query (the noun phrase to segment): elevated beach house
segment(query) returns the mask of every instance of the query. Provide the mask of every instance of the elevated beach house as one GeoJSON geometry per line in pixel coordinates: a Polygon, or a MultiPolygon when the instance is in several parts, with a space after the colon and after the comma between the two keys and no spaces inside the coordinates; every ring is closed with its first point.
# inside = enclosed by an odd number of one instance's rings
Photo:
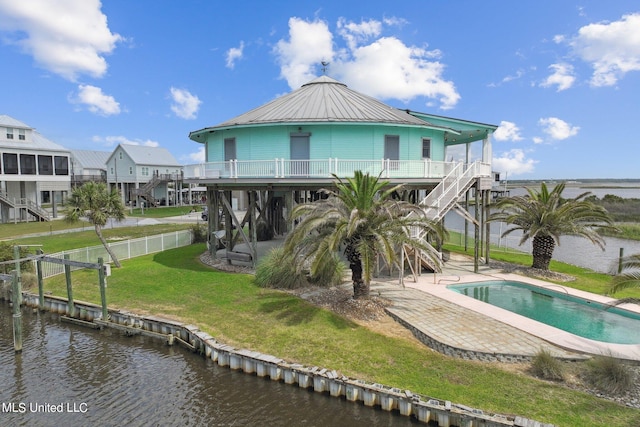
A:
{"type": "MultiPolygon", "coordinates": [[[[218,215],[209,215],[210,236],[225,237],[228,260],[255,260],[256,229],[266,226],[273,234],[285,234],[291,225],[286,222],[287,214],[296,203],[312,200],[318,196],[317,190],[332,186],[332,173],[340,177],[351,177],[357,169],[404,185],[408,199],[421,204],[432,219],[440,220],[452,208],[460,207],[459,201],[472,187],[477,201],[487,200],[492,186],[491,159],[491,136],[497,126],[394,108],[349,88],[344,84],[327,76],[321,76],[290,93],[222,123],[190,132],[189,139],[204,145],[206,163],[185,166],[185,181],[206,187],[209,212],[223,212],[222,218],[218,215]],[[456,145],[468,145],[477,141],[482,144],[482,159],[472,162],[446,162],[447,148],[456,145]],[[232,192],[247,192],[249,201],[246,215],[242,222],[229,216],[232,192]],[[250,249],[243,254],[233,249],[241,237],[250,249]],[[242,223],[249,223],[249,233],[242,233],[242,223]],[[232,234],[233,224],[240,232],[232,234]]],[[[479,230],[482,220],[462,212],[479,230]]]]}
{"type": "Polygon", "coordinates": [[[109,156],[106,161],[106,179],[109,186],[118,190],[121,194],[124,203],[139,206],[144,202],[146,207],[153,207],[161,205],[167,205],[175,203],[174,197],[179,197],[180,191],[173,191],[177,188],[182,189],[182,165],[178,164],[174,156],[165,148],[126,144],[119,144],[109,156]]]}
{"type": "Polygon", "coordinates": [[[106,163],[111,153],[106,151],[82,150],[71,150],[71,183],[74,188],[90,181],[97,182],[106,182],[106,163]]]}
{"type": "Polygon", "coordinates": [[[56,207],[70,190],[70,151],[46,138],[33,128],[22,122],[7,115],[0,115],[0,221],[4,223],[19,221],[46,221],[50,219],[49,212],[41,206],[49,203],[53,209],[53,217],[58,213],[56,207]]]}

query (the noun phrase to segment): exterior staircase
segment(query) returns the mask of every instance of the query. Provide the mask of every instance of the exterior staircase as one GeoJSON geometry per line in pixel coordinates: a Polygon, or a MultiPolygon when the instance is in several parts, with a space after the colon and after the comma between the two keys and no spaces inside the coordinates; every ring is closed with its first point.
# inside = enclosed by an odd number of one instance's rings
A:
{"type": "MultiPolygon", "coordinates": [[[[432,220],[437,222],[442,220],[448,211],[454,209],[470,221],[475,222],[475,220],[458,204],[458,200],[472,187],[478,178],[486,177],[490,177],[490,170],[483,170],[483,164],[476,162],[465,167],[464,163],[459,163],[420,203],[427,217],[432,220]]],[[[434,262],[433,257],[428,256],[423,250],[419,250],[417,256],[421,266],[437,272],[441,270],[442,261],[434,262]]],[[[412,239],[416,239],[435,251],[426,240],[426,234],[424,230],[411,230],[412,239]]],[[[413,253],[413,249],[404,246],[405,257],[409,258],[413,253]]]]}
{"type": "Polygon", "coordinates": [[[159,184],[164,181],[159,176],[154,174],[151,180],[146,183],[141,187],[137,189],[133,190],[133,195],[138,196],[142,198],[146,201],[148,207],[157,207],[159,203],[157,199],[153,195],[153,191],[159,184]]]}
{"type": "Polygon", "coordinates": [[[435,221],[439,221],[443,219],[447,212],[454,207],[461,196],[472,187],[476,179],[481,175],[480,164],[476,162],[470,165],[465,169],[463,164],[459,163],[420,203],[424,210],[427,217],[435,221]]]}
{"type": "Polygon", "coordinates": [[[31,200],[27,198],[12,198],[5,191],[0,191],[0,203],[14,209],[16,219],[17,218],[19,210],[23,209],[39,221],[50,221],[49,213],[31,200]]]}

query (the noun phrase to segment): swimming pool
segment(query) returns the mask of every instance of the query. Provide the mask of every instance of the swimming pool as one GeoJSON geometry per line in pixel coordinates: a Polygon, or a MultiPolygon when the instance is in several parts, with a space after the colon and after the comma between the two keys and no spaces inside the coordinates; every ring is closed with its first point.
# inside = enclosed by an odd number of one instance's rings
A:
{"type": "MultiPolygon", "coordinates": [[[[466,284],[448,285],[448,289],[473,298],[585,338],[602,342],[620,344],[640,344],[640,315],[618,308],[610,308],[606,310],[603,304],[572,296],[565,292],[557,291],[517,281],[487,281],[466,284]]],[[[565,289],[558,285],[557,289],[565,289]]]]}

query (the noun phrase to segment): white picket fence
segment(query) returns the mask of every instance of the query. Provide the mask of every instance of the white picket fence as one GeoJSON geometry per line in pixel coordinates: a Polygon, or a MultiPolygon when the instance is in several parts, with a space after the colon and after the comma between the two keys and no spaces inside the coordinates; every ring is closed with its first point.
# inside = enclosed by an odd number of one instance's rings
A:
{"type": "MultiPolygon", "coordinates": [[[[190,229],[150,236],[118,242],[110,243],[109,246],[119,260],[123,260],[163,251],[180,247],[187,246],[193,243],[193,235],[190,229]]],[[[68,254],[70,260],[91,263],[96,263],[99,257],[103,258],[105,264],[112,261],[103,245],[95,246],[61,252],[47,255],[53,257],[64,259],[64,256],[68,254]]],[[[41,266],[43,274],[43,279],[64,273],[64,265],[47,262],[43,262],[41,266]]],[[[33,260],[34,266],[33,271],[36,271],[35,264],[33,260]]]]}

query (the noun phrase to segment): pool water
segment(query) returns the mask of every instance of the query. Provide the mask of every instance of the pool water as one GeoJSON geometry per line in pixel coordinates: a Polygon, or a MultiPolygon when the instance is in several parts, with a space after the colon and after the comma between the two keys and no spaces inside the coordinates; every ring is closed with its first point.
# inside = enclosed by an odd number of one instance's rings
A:
{"type": "Polygon", "coordinates": [[[640,344],[640,315],[618,308],[606,308],[603,304],[586,300],[560,292],[520,282],[508,281],[489,281],[475,283],[452,285],[447,286],[448,289],[484,302],[535,320],[585,338],[603,342],[621,344],[640,344]]]}

